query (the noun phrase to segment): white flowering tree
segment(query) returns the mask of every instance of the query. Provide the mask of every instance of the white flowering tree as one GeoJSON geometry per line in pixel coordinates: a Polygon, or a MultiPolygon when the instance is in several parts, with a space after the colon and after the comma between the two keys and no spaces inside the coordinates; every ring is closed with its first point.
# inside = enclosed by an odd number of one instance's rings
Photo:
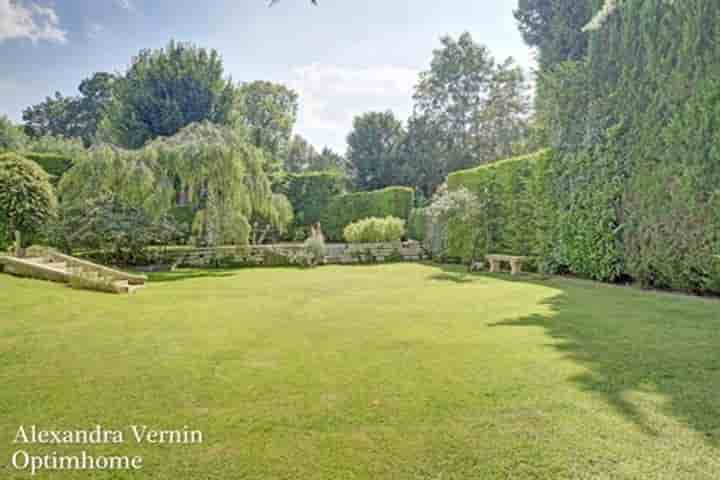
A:
{"type": "Polygon", "coordinates": [[[465,225],[470,228],[472,239],[472,252],[469,262],[469,268],[471,268],[476,258],[477,251],[482,239],[488,235],[484,216],[485,210],[483,202],[479,197],[464,187],[452,191],[448,190],[447,185],[442,185],[434,197],[432,203],[426,209],[426,213],[430,218],[434,227],[433,235],[439,239],[441,255],[447,250],[448,229],[453,223],[465,225]]]}

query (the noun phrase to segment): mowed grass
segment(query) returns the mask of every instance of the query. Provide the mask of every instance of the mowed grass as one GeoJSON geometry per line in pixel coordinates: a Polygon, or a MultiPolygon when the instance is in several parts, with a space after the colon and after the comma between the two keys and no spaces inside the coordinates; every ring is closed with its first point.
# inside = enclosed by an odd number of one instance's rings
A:
{"type": "Polygon", "coordinates": [[[223,271],[182,271],[156,276],[148,288],[133,296],[113,296],[0,274],[0,478],[29,478],[10,467],[10,456],[21,447],[34,454],[44,454],[143,455],[145,467],[139,472],[44,472],[34,478],[282,479],[720,479],[720,305],[719,301],[647,292],[567,279],[545,280],[466,274],[460,268],[402,264],[383,266],[223,271]],[[198,429],[205,439],[200,445],[138,445],[127,435],[125,445],[12,445],[18,426],[34,424],[45,429],[105,428],[126,430],[133,423],[159,429],[198,429]]]}

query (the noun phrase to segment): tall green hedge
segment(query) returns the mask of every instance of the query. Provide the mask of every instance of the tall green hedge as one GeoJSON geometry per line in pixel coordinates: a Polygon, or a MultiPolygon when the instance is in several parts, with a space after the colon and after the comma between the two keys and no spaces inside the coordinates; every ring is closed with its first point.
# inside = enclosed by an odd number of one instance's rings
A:
{"type": "Polygon", "coordinates": [[[289,174],[280,188],[293,206],[294,212],[294,219],[290,231],[291,238],[296,231],[303,230],[306,234],[310,226],[322,220],[323,211],[327,208],[333,198],[345,192],[345,177],[340,173],[328,171],[326,172],[313,172],[297,174],[289,174]]]}
{"type": "Polygon", "coordinates": [[[22,156],[37,163],[50,175],[52,183],[56,185],[64,173],[72,167],[73,163],[73,159],[63,155],[47,153],[34,153],[23,153],[22,156]]]}
{"type": "MultiPolygon", "coordinates": [[[[464,187],[479,197],[485,207],[483,214],[484,222],[479,228],[483,231],[477,253],[480,257],[490,253],[499,253],[540,257],[544,257],[546,253],[548,225],[552,216],[552,206],[548,196],[550,178],[549,174],[552,152],[545,150],[530,155],[504,160],[472,169],[454,172],[448,176],[448,189],[454,190],[464,187]]],[[[479,227],[459,224],[450,224],[448,232],[448,255],[467,261],[471,255],[473,246],[472,229],[479,227]]]]}
{"type": "Polygon", "coordinates": [[[372,217],[395,217],[405,220],[409,218],[414,202],[414,189],[405,187],[389,187],[384,189],[368,192],[361,192],[342,195],[333,198],[323,212],[321,220],[324,232],[327,238],[332,241],[343,241],[343,229],[349,224],[362,219],[372,217]]]}

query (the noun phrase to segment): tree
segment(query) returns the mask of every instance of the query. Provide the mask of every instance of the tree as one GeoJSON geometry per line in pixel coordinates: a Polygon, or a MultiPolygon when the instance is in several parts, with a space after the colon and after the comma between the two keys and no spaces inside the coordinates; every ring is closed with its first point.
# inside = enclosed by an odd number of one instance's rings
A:
{"type": "Polygon", "coordinates": [[[318,155],[314,147],[310,144],[300,135],[295,135],[292,140],[285,163],[285,170],[292,173],[300,173],[309,170],[311,165],[315,162],[315,159],[318,155]]]}
{"type": "Polygon", "coordinates": [[[9,152],[16,152],[22,150],[26,144],[27,140],[26,136],[20,128],[12,123],[6,116],[0,116],[0,153],[9,152]]]}
{"type": "Polygon", "coordinates": [[[203,49],[192,44],[172,41],[165,48],[157,50],[142,50],[134,59],[128,71],[113,83],[113,99],[100,129],[102,139],[129,148],[138,148],[158,137],[170,137],[192,123],[207,121],[217,124],[227,124],[231,121],[235,91],[232,81],[224,77],[223,61],[217,51],[203,49]]]}
{"type": "Polygon", "coordinates": [[[319,155],[312,157],[308,170],[311,171],[317,171],[334,170],[344,172],[346,168],[346,161],[344,157],[326,146],[323,149],[319,155]]]}
{"type": "Polygon", "coordinates": [[[512,145],[520,141],[523,135],[529,107],[528,89],[521,69],[515,65],[511,58],[498,65],[487,48],[475,42],[467,31],[456,40],[448,36],[441,39],[442,47],[434,51],[430,69],[422,73],[414,95],[416,116],[421,116],[430,127],[438,148],[442,152],[449,171],[475,166],[505,157],[512,149],[512,145]]]}
{"type": "Polygon", "coordinates": [[[23,116],[26,130],[32,137],[55,136],[66,138],[80,138],[87,147],[94,142],[98,128],[105,114],[112,97],[112,86],[115,77],[110,73],[97,73],[81,82],[79,89],[81,95],[77,97],[65,97],[57,91],[53,97],[47,97],[43,102],[24,109],[23,116]]]}
{"type": "Polygon", "coordinates": [[[539,60],[541,68],[549,68],[563,61],[581,59],[586,55],[588,47],[588,36],[583,30],[592,17],[592,0],[519,0],[518,7],[514,12],[520,30],[526,43],[530,46],[538,48],[539,52],[539,60]]]}
{"type": "Polygon", "coordinates": [[[281,194],[272,194],[270,208],[266,211],[259,215],[254,215],[252,222],[253,231],[252,234],[252,243],[257,245],[264,243],[268,235],[273,234],[275,238],[286,233],[294,218],[293,206],[285,195],[281,194]]]}
{"type": "Polygon", "coordinates": [[[410,117],[408,122],[407,133],[401,147],[401,175],[405,184],[414,186],[422,194],[421,198],[430,199],[438,186],[443,183],[448,173],[448,164],[446,154],[443,150],[443,139],[428,118],[421,115],[410,117]]]}
{"type": "Polygon", "coordinates": [[[282,85],[264,81],[257,81],[241,85],[237,99],[238,121],[246,130],[253,144],[267,153],[276,168],[283,163],[288,154],[290,139],[296,121],[298,106],[298,96],[296,92],[282,85]]]}
{"type": "Polygon", "coordinates": [[[14,153],[0,155],[0,217],[6,225],[9,235],[18,230],[21,234],[25,245],[35,235],[40,233],[54,215],[57,205],[57,201],[48,176],[40,166],[14,153]]]}
{"type": "Polygon", "coordinates": [[[353,129],[348,138],[348,152],[347,159],[355,187],[360,190],[374,190],[397,184],[396,182],[400,177],[400,162],[399,149],[405,134],[402,124],[390,110],[386,112],[372,112],[356,117],[353,122],[353,129]]]}

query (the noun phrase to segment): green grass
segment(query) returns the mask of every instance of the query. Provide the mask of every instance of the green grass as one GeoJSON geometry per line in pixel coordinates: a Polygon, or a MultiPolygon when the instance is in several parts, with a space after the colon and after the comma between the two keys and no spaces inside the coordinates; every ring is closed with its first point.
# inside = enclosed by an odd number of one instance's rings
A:
{"type": "Polygon", "coordinates": [[[223,271],[183,271],[154,276],[149,287],[133,296],[115,296],[0,275],[0,478],[30,478],[8,467],[17,426],[35,424],[46,429],[123,428],[135,423],[162,429],[194,428],[204,432],[203,445],[22,445],[32,453],[142,455],[146,464],[140,473],[45,472],[34,478],[272,479],[720,479],[720,305],[719,301],[647,292],[573,280],[511,280],[506,276],[467,275],[455,268],[400,264],[383,266],[223,271]]]}

